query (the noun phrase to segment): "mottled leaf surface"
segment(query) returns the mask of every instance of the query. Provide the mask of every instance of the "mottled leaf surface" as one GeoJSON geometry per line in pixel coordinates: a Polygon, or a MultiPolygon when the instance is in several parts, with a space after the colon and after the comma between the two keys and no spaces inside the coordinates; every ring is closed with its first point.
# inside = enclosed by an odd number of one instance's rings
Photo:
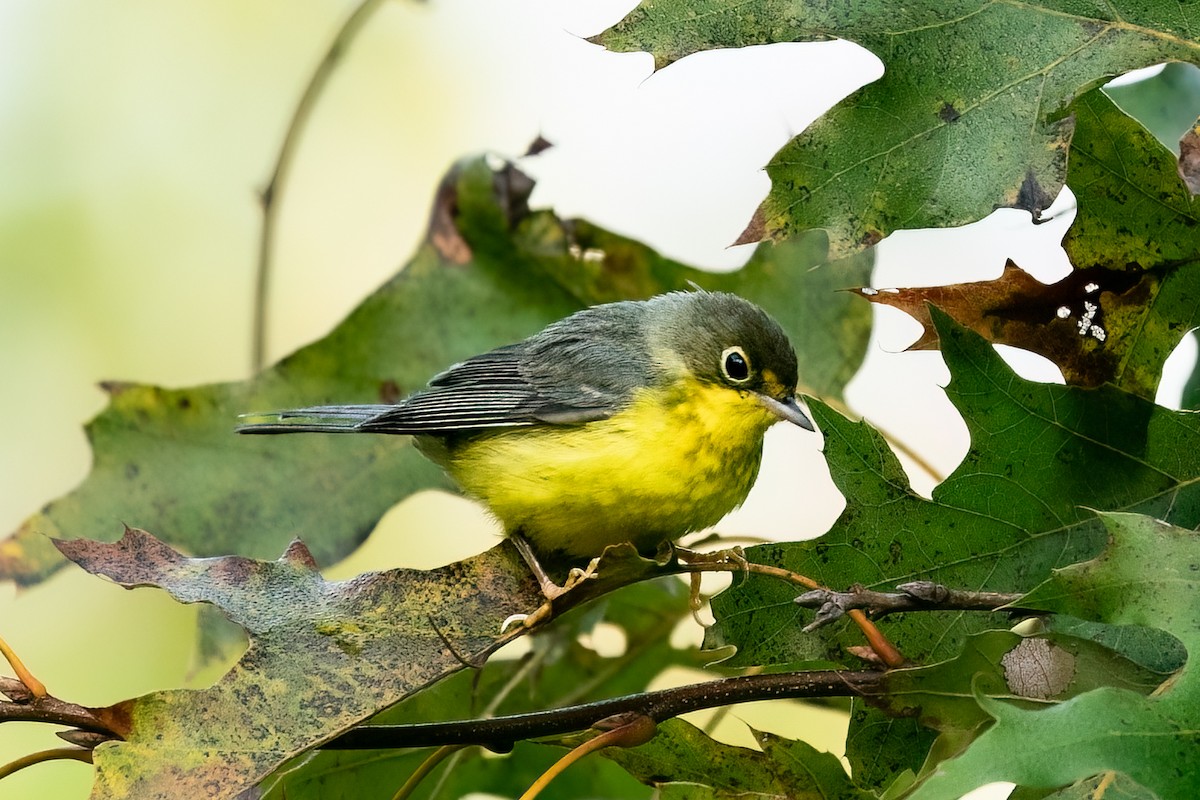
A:
{"type": "Polygon", "coordinates": [[[839,38],[859,43],[884,61],[885,76],[848,97],[782,148],[766,168],[773,185],[742,239],[786,238],[817,227],[829,232],[832,254],[853,252],[874,244],[894,230],[959,225],[982,218],[999,206],[1027,209],[1036,217],[1050,204],[1063,184],[1074,121],[1068,107],[1078,95],[1125,71],[1171,60],[1197,63],[1200,51],[1192,32],[1200,29],[1200,9],[1188,4],[1126,0],[1104,3],[1057,0],[1018,3],[983,0],[923,0],[900,5],[879,0],[817,4],[800,0],[655,0],[643,4],[594,40],[614,51],[650,51],[658,68],[699,50],[839,38]]]}
{"type": "MultiPolygon", "coordinates": [[[[690,614],[685,585],[676,579],[632,586],[561,618],[533,640],[532,652],[519,660],[491,660],[478,672],[462,671],[414,695],[372,719],[372,723],[395,724],[477,718],[480,714],[503,715],[563,706],[640,692],[667,666],[700,667],[707,659],[694,649],[677,649],[670,644],[671,629],[690,614]],[[606,657],[578,641],[581,634],[595,635],[599,623],[618,629],[625,645],[624,652],[606,657]]],[[[352,751],[325,750],[307,756],[268,782],[264,800],[313,800],[332,796],[389,799],[430,754],[429,748],[352,751]]],[[[485,755],[480,748],[468,748],[424,781],[413,797],[461,797],[475,791],[504,796],[518,796],[564,752],[563,748],[521,743],[510,756],[485,755]]],[[[650,792],[613,763],[589,757],[554,781],[554,790],[564,796],[642,797],[650,792]]]]}
{"type": "Polygon", "coordinates": [[[369,436],[244,437],[233,434],[239,413],[327,403],[389,403],[424,385],[428,378],[458,360],[534,333],[548,323],[590,304],[689,288],[689,283],[742,294],[773,312],[798,345],[803,386],[816,394],[838,396],[863,359],[870,323],[869,309],[854,309],[852,298],[833,290],[866,281],[871,258],[858,257],[836,269],[810,269],[826,259],[825,237],[819,232],[784,246],[760,248],[743,270],[714,276],[664,258],[648,247],[581,221],[561,220],[548,211],[531,212],[524,203],[533,184],[511,167],[495,172],[479,158],[459,165],[446,179],[435,203],[428,239],[403,270],[358,307],[333,332],[246,382],[176,389],[136,385],[109,385],[110,405],[87,426],[95,463],[84,484],[32,516],[9,538],[0,542],[0,579],[35,584],[63,564],[47,537],[85,537],[108,541],[120,521],[158,532],[180,548],[197,555],[237,553],[267,559],[282,551],[293,537],[302,536],[319,564],[331,564],[355,549],[389,507],[420,489],[452,487],[442,473],[411,447],[409,437],[369,436]]]}
{"type": "MultiPolygon", "coordinates": [[[[948,761],[911,796],[916,800],[954,799],[972,788],[994,780],[1007,780],[1036,788],[1056,788],[1108,771],[1117,771],[1164,800],[1195,798],[1200,788],[1200,673],[1190,661],[1150,698],[1117,686],[1100,688],[1042,711],[1029,711],[1001,701],[980,696],[981,705],[996,721],[962,756],[948,761]]],[[[1101,514],[1111,542],[1097,559],[1062,569],[1020,601],[1031,606],[1110,623],[1155,626],[1177,637],[1193,656],[1200,644],[1200,534],[1138,514],[1101,514]]]]}
{"type": "MultiPolygon", "coordinates": [[[[748,551],[749,559],[787,567],[835,588],[860,584],[884,590],[918,578],[957,587],[1011,591],[1034,587],[1056,568],[1093,556],[1103,548],[1106,532],[1085,507],[1139,511],[1189,525],[1200,523],[1200,417],[1171,411],[1111,387],[1090,390],[1029,382],[1018,378],[983,339],[935,310],[934,317],[951,377],[947,393],[964,418],[971,435],[971,448],[961,466],[926,500],[913,492],[892,450],[866,423],[852,422],[817,401],[809,405],[823,435],[832,477],[848,501],[844,513],[826,535],[813,541],[759,546],[748,551]]],[[[811,636],[800,630],[812,617],[791,602],[792,591],[775,583],[752,578],[713,599],[717,622],[705,642],[713,646],[736,645],[732,665],[804,660],[845,662],[845,646],[861,643],[856,627],[839,623],[811,636]]],[[[936,612],[890,617],[881,627],[906,656],[923,664],[956,656],[970,633],[1008,625],[1005,616],[936,612]]],[[[860,734],[883,723],[879,714],[855,714],[847,751],[856,771],[878,760],[896,767],[900,752],[920,763],[908,739],[911,726],[899,725],[899,737],[860,734]]]]}
{"type": "Polygon", "coordinates": [[[717,742],[695,727],[681,720],[669,720],[659,726],[658,734],[649,743],[630,749],[608,748],[603,753],[646,783],[655,787],[662,798],[691,799],[765,797],[786,797],[798,800],[864,800],[875,795],[855,787],[836,756],[817,751],[805,742],[785,739],[763,732],[754,732],[762,752],[717,742]]]}
{"type": "Polygon", "coordinates": [[[235,556],[201,559],[187,558],[143,531],[130,530],[116,543],[77,540],[56,542],[63,553],[86,569],[126,586],[159,586],[181,602],[211,602],[250,634],[250,647],[236,666],[209,689],[159,691],[116,705],[112,713],[129,721],[124,741],[103,745],[95,753],[96,778],[92,798],[228,798],[251,786],[285,760],[328,739],[444,675],[464,668],[461,658],[478,659],[521,630],[500,636],[505,617],[537,608],[540,596],[526,566],[507,543],[472,559],[432,571],[399,570],[364,574],[347,581],[324,581],[306,547],[295,541],[278,561],[261,561],[235,556]]]}
{"type": "Polygon", "coordinates": [[[912,348],[924,349],[938,346],[926,304],[934,304],[991,341],[1023,348],[1047,357],[1059,367],[1068,383],[1092,387],[1108,382],[1146,398],[1154,398],[1164,362],[1188,331],[1200,324],[1200,209],[1178,177],[1174,155],[1098,90],[1084,96],[1072,106],[1078,127],[1072,146],[1068,182],[1075,192],[1080,211],[1063,244],[1077,270],[1054,284],[1044,285],[1010,262],[998,280],[936,287],[859,291],[869,301],[900,308],[922,323],[925,332],[912,348]]]}

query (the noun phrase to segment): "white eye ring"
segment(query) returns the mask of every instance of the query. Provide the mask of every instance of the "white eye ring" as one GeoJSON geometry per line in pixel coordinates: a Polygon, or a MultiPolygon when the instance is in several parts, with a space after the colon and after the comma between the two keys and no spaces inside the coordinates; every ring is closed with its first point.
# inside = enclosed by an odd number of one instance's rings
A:
{"type": "Polygon", "coordinates": [[[721,371],[725,378],[733,383],[745,383],[750,379],[752,371],[749,358],[740,346],[733,346],[724,350],[721,356],[721,371]]]}

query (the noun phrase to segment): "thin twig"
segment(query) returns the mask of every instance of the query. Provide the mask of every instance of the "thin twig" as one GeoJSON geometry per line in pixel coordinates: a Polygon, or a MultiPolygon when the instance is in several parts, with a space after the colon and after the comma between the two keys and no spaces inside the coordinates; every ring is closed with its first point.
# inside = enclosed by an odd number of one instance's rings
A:
{"type": "Polygon", "coordinates": [[[625,747],[634,747],[649,741],[656,734],[656,725],[654,721],[644,716],[636,715],[631,719],[609,729],[573,748],[542,774],[521,796],[520,800],[534,800],[548,784],[568,767],[588,754],[610,746],[625,747]]]}
{"type": "Polygon", "coordinates": [[[810,632],[846,614],[869,612],[872,618],[877,619],[887,614],[901,612],[951,610],[1034,612],[1012,606],[1023,596],[1019,593],[1009,593],[957,590],[929,581],[915,581],[898,586],[898,592],[881,592],[860,587],[841,592],[822,588],[809,591],[795,598],[794,602],[801,606],[818,610],[816,619],[803,630],[810,632]]]}
{"type": "Polygon", "coordinates": [[[463,749],[466,745],[445,745],[436,749],[429,755],[406,781],[404,785],[394,794],[392,800],[407,800],[427,775],[445,759],[463,749]]]}
{"type": "Polygon", "coordinates": [[[86,749],[74,747],[43,750],[20,757],[0,767],[0,780],[22,769],[36,764],[54,760],[75,760],[87,763],[92,763],[92,752],[86,749]]]}
{"type": "Polygon", "coordinates": [[[323,749],[347,750],[431,746],[450,744],[478,744],[505,753],[514,742],[584,730],[609,717],[625,713],[638,713],[658,722],[692,711],[736,703],[789,698],[872,695],[881,688],[884,673],[879,671],[851,671],[825,670],[736,677],[556,709],[489,719],[403,725],[368,725],[359,727],[322,745],[323,749]]]}
{"type": "MultiPolygon", "coordinates": [[[[693,561],[679,562],[686,572],[705,571],[742,571],[760,574],[784,580],[815,591],[830,591],[816,581],[801,574],[783,568],[746,561],[744,557],[730,556],[723,561],[715,554],[697,554],[701,557],[693,561]]],[[[848,615],[860,629],[880,662],[889,667],[896,668],[904,665],[907,660],[870,619],[860,610],[849,610],[848,615]]],[[[681,551],[676,547],[677,554],[681,551]]]]}
{"type": "Polygon", "coordinates": [[[318,99],[339,61],[375,10],[382,4],[385,0],[363,0],[342,25],[309,80],[290,119],[271,177],[259,196],[263,212],[263,223],[260,236],[255,291],[251,366],[255,374],[263,368],[266,356],[267,300],[273,256],[275,234],[279,213],[279,200],[288,177],[295,150],[318,99]]]}
{"type": "Polygon", "coordinates": [[[120,739],[120,733],[114,729],[91,709],[75,704],[66,702],[49,695],[39,698],[32,696],[22,682],[16,679],[0,676],[0,693],[12,698],[13,702],[0,702],[0,723],[11,721],[40,722],[64,725],[105,734],[120,739]]]}

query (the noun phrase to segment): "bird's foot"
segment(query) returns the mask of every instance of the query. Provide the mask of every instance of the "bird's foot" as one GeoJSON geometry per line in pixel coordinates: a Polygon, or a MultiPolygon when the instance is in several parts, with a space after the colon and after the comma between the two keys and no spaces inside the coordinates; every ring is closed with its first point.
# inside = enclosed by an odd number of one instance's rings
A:
{"type": "MultiPolygon", "coordinates": [[[[670,543],[670,557],[683,564],[695,566],[717,568],[732,566],[739,571],[748,571],[749,563],[741,546],[712,552],[700,552],[683,548],[674,543],[670,543]]],[[[704,599],[701,594],[701,582],[702,570],[697,570],[690,573],[690,585],[689,604],[694,620],[703,627],[707,627],[707,623],[700,617],[700,611],[704,604],[704,599]]]]}
{"type": "Polygon", "coordinates": [[[527,629],[533,628],[545,621],[552,615],[554,601],[582,583],[598,576],[599,558],[593,558],[586,568],[572,568],[564,584],[560,586],[552,580],[541,564],[527,539],[519,534],[512,534],[510,538],[533,574],[546,601],[530,615],[512,615],[502,624],[502,631],[512,624],[519,621],[527,629]]]}

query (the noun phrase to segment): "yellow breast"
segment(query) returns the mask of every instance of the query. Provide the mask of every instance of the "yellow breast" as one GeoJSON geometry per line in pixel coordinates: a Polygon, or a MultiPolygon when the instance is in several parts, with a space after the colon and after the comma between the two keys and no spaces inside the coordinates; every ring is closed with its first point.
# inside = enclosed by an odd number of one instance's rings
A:
{"type": "Polygon", "coordinates": [[[462,442],[440,453],[430,452],[468,494],[484,502],[510,533],[520,530],[541,552],[560,551],[578,559],[598,555],[606,545],[630,541],[643,550],[713,524],[743,502],[758,473],[764,432],[777,419],[750,393],[704,383],[689,377],[666,390],[642,390],[628,409],[610,418],[577,426],[541,426],[507,430],[462,442]]]}

